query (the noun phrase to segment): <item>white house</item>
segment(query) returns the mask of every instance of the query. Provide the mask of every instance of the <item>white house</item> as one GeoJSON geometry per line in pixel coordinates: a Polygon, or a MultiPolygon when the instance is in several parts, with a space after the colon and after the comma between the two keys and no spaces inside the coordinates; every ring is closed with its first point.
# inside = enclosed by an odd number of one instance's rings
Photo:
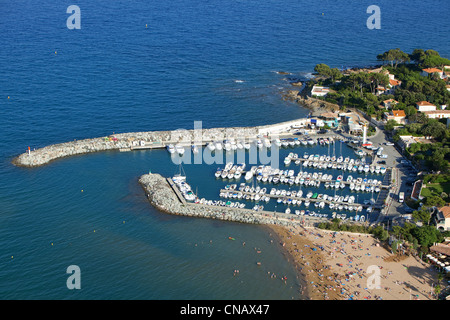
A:
{"type": "Polygon", "coordinates": [[[436,226],[439,230],[443,231],[447,231],[450,230],[450,206],[443,206],[445,207],[438,208],[438,212],[436,216],[436,226]]]}
{"type": "Polygon", "coordinates": [[[419,112],[428,111],[434,111],[436,110],[436,106],[426,101],[420,101],[416,103],[416,107],[419,112]]]}
{"type": "Polygon", "coordinates": [[[425,68],[427,69],[422,69],[421,75],[423,76],[427,76],[433,74],[433,73],[437,73],[442,80],[444,78],[444,74],[442,70],[435,68],[425,68]]]}
{"type": "Polygon", "coordinates": [[[423,111],[422,113],[426,114],[428,118],[435,119],[437,119],[450,118],[450,110],[434,110],[432,111],[423,111]]]}
{"type": "Polygon", "coordinates": [[[391,79],[390,78],[388,87],[389,89],[384,93],[389,94],[394,94],[395,90],[400,87],[401,83],[401,81],[395,79],[391,79]]]}
{"type": "Polygon", "coordinates": [[[385,118],[388,122],[388,120],[393,120],[400,124],[407,124],[406,115],[404,111],[404,110],[393,110],[388,113],[387,111],[385,114],[385,118]]]}
{"type": "Polygon", "coordinates": [[[387,99],[389,100],[384,100],[382,103],[382,104],[385,108],[386,109],[391,109],[399,102],[393,99],[387,99]]]}
{"type": "Polygon", "coordinates": [[[311,96],[315,96],[322,97],[326,96],[329,92],[330,91],[329,87],[319,86],[314,85],[311,91],[311,96]]]}

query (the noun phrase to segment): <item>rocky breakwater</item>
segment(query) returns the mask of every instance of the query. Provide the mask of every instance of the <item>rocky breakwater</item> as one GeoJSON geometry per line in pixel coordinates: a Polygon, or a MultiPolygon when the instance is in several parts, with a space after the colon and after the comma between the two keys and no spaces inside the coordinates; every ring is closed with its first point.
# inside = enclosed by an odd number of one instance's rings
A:
{"type": "Polygon", "coordinates": [[[211,141],[235,138],[243,139],[256,136],[262,127],[238,127],[234,128],[222,128],[183,130],[138,132],[115,134],[111,136],[73,141],[48,146],[27,152],[21,154],[13,159],[12,163],[18,166],[31,167],[43,165],[53,160],[65,157],[93,152],[124,149],[129,150],[140,147],[165,147],[166,144],[173,143],[179,143],[183,145],[190,145],[190,143],[203,143],[211,141]]]}
{"type": "Polygon", "coordinates": [[[267,224],[288,226],[300,224],[299,222],[283,218],[276,215],[261,213],[248,209],[243,209],[214,206],[192,203],[182,204],[165,178],[158,174],[146,174],[140,177],[139,182],[146,193],[147,197],[151,204],[159,210],[171,214],[214,219],[254,224],[267,224]]]}

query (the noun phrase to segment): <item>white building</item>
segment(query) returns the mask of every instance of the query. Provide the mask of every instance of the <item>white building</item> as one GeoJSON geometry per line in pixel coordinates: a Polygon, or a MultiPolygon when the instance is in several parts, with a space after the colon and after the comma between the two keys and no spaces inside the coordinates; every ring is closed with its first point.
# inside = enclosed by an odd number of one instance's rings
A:
{"type": "Polygon", "coordinates": [[[419,112],[428,111],[434,111],[436,110],[436,106],[426,101],[420,101],[416,103],[416,107],[419,112]]]}
{"type": "Polygon", "coordinates": [[[423,111],[422,113],[426,114],[428,118],[435,119],[437,119],[450,118],[450,110],[433,110],[431,111],[423,111]]]}
{"type": "Polygon", "coordinates": [[[442,70],[435,68],[425,68],[427,69],[422,69],[421,75],[423,76],[427,76],[433,74],[433,73],[437,73],[442,80],[444,78],[444,74],[442,70]]]}
{"type": "Polygon", "coordinates": [[[450,230],[450,208],[449,206],[445,206],[440,208],[439,207],[438,212],[436,218],[436,226],[439,230],[443,231],[447,231],[450,230]]]}
{"type": "Polygon", "coordinates": [[[314,85],[311,91],[311,96],[325,97],[329,92],[330,91],[329,87],[319,86],[314,85]]]}

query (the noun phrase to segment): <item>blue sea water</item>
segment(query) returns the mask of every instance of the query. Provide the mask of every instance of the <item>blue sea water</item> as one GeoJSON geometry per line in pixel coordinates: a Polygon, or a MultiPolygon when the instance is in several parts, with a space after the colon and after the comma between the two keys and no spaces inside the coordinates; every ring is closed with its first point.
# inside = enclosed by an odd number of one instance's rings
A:
{"type": "MultiPolygon", "coordinates": [[[[404,2],[381,0],[376,3],[381,9],[381,30],[369,30],[366,26],[367,8],[373,1],[216,1],[76,1],[81,10],[81,30],[69,30],[66,25],[68,1],[0,1],[0,219],[0,299],[290,299],[299,296],[299,280],[268,230],[264,227],[164,215],[150,207],[137,181],[138,177],[149,170],[171,176],[177,169],[168,159],[167,153],[158,150],[127,153],[108,152],[62,159],[40,168],[26,169],[12,166],[10,160],[29,146],[37,148],[50,144],[123,132],[193,128],[194,121],[202,121],[203,128],[268,124],[305,116],[309,111],[281,99],[280,90],[290,87],[284,76],[275,71],[291,72],[290,77],[303,77],[313,71],[314,65],[322,62],[335,67],[376,64],[376,54],[397,47],[408,53],[415,48],[435,49],[443,56],[450,58],[449,30],[447,16],[449,4],[446,0],[404,2]],[[81,268],[82,289],[71,291],[66,288],[66,268],[73,263],[81,268]],[[269,273],[288,276],[288,284],[270,277],[269,273]],[[240,270],[239,276],[232,275],[235,268],[240,270]]],[[[204,180],[196,183],[200,193],[207,187],[215,167],[211,167],[204,180]]],[[[186,168],[197,181],[203,169],[186,168]]]]}

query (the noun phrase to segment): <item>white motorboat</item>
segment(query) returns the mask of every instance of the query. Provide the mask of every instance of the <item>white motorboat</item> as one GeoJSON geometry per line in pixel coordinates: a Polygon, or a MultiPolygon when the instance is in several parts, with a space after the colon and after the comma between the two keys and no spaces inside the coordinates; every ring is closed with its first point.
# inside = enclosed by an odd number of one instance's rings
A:
{"type": "Polygon", "coordinates": [[[198,148],[194,143],[191,147],[193,153],[196,154],[200,151],[199,150],[198,148]]]}
{"type": "Polygon", "coordinates": [[[211,151],[214,151],[215,150],[215,146],[214,143],[211,142],[207,144],[207,148],[211,151]]]}
{"type": "Polygon", "coordinates": [[[180,146],[181,145],[176,145],[175,148],[177,153],[181,155],[183,155],[185,151],[184,147],[180,146]]]}
{"type": "Polygon", "coordinates": [[[227,151],[231,151],[232,149],[231,143],[227,140],[226,139],[223,143],[223,148],[227,151]]]}
{"type": "Polygon", "coordinates": [[[221,142],[215,142],[215,145],[214,143],[216,150],[222,150],[223,148],[223,146],[221,142]]]}
{"type": "Polygon", "coordinates": [[[170,144],[166,146],[167,151],[172,154],[173,153],[175,152],[175,148],[173,144],[170,144]]]}
{"type": "Polygon", "coordinates": [[[277,138],[278,139],[273,140],[273,143],[278,147],[282,146],[281,145],[281,140],[277,138]]]}

